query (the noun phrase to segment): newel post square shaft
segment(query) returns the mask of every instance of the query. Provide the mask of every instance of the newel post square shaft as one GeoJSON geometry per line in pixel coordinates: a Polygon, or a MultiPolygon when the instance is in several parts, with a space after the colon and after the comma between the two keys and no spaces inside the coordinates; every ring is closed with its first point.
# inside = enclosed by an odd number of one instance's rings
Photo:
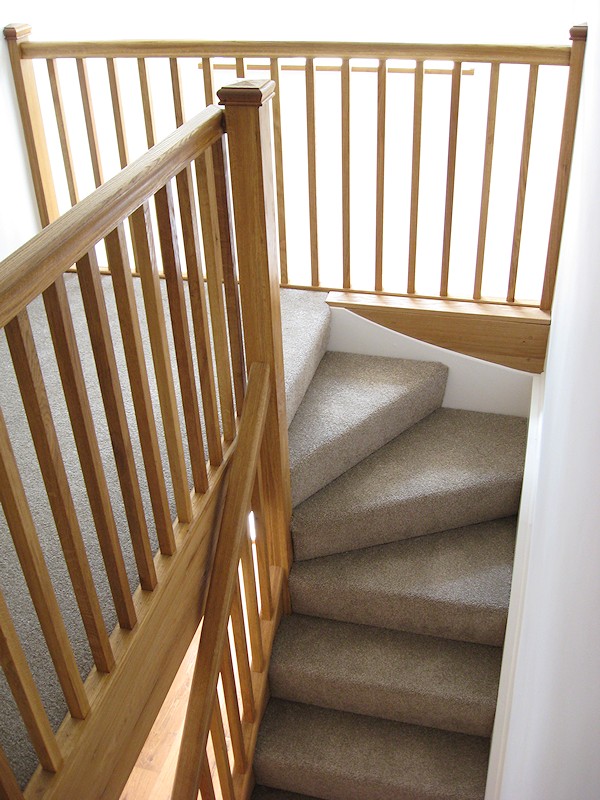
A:
{"type": "Polygon", "coordinates": [[[272,388],[261,457],[261,468],[265,520],[271,539],[274,563],[288,573],[291,563],[291,543],[289,531],[291,512],[289,458],[282,347],[279,272],[271,132],[271,100],[275,90],[274,81],[244,81],[222,88],[218,93],[219,100],[225,107],[238,257],[239,277],[247,366],[256,361],[271,365],[272,388]]]}

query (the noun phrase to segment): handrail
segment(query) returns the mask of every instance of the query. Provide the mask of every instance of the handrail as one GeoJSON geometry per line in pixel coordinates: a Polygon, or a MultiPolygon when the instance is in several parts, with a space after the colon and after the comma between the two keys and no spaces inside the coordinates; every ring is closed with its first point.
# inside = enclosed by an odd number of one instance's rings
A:
{"type": "Polygon", "coordinates": [[[209,107],[180,127],[166,139],[149,150],[138,160],[101,186],[97,191],[85,198],[7,258],[0,265],[0,327],[4,326],[32,300],[46,289],[67,269],[89,251],[94,244],[114,230],[121,221],[132,213],[150,196],[159,190],[166,182],[184,169],[189,162],[223,135],[223,110],[216,107],[209,107]]]}
{"type": "Polygon", "coordinates": [[[471,44],[319,42],[303,41],[292,42],[270,41],[209,41],[175,40],[170,41],[122,40],[103,42],[27,42],[22,45],[22,56],[27,59],[70,57],[80,58],[97,57],[122,58],[157,57],[210,57],[216,54],[223,57],[254,57],[277,58],[299,57],[316,58],[335,58],[339,57],[389,59],[461,60],[474,63],[496,61],[515,64],[569,65],[570,48],[563,46],[471,44]]]}
{"type": "Polygon", "coordinates": [[[236,450],[231,465],[221,525],[214,558],[196,664],[193,677],[172,797],[182,800],[196,798],[215,701],[218,676],[223,659],[223,650],[227,645],[227,626],[233,600],[238,569],[256,477],[260,449],[264,434],[270,391],[268,364],[255,362],[251,365],[246,396],[238,433],[236,450]]]}

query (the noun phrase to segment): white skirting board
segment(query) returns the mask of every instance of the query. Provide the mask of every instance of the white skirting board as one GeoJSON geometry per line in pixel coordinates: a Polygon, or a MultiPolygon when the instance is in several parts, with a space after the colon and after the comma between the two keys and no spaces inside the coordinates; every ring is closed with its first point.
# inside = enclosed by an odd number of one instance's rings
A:
{"type": "Polygon", "coordinates": [[[529,417],[533,375],[487,362],[426,343],[387,329],[343,308],[331,308],[331,331],[328,350],[350,352],[372,355],[442,362],[449,367],[449,377],[443,403],[445,407],[529,417]]]}

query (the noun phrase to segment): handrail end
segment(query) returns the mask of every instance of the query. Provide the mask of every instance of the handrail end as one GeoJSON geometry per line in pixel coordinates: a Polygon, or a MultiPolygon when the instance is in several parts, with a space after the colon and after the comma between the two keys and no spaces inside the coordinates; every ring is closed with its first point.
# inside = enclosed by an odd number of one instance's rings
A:
{"type": "Polygon", "coordinates": [[[4,27],[3,31],[5,39],[18,41],[26,38],[32,33],[32,26],[25,23],[10,23],[4,27]]]}
{"type": "Polygon", "coordinates": [[[587,36],[588,28],[587,24],[583,24],[574,26],[570,30],[570,39],[573,41],[587,41],[587,36]]]}

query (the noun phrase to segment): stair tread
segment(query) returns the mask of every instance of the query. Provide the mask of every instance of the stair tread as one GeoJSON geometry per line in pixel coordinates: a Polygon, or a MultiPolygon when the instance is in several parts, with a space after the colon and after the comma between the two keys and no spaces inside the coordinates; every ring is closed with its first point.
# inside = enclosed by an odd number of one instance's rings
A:
{"type": "Polygon", "coordinates": [[[520,496],[526,440],[527,420],[517,417],[443,408],[435,411],[336,479],[294,509],[292,527],[295,560],[299,561],[390,542],[516,514],[520,496]]]}
{"type": "Polygon", "coordinates": [[[366,549],[356,550],[302,562],[295,562],[290,573],[292,607],[296,613],[435,636],[498,646],[503,642],[508,607],[516,525],[515,518],[505,518],[366,549]]]}
{"type": "Polygon", "coordinates": [[[491,736],[499,680],[501,648],[448,640],[379,628],[294,614],[282,619],[275,641],[270,668],[271,696],[287,700],[482,736],[491,736]]]}
{"type": "Polygon", "coordinates": [[[440,363],[370,356],[339,352],[327,352],[320,363],[289,429],[290,463],[292,480],[292,504],[296,505],[304,500],[439,407],[443,399],[448,369],[440,363]]]}
{"type": "Polygon", "coordinates": [[[256,748],[254,768],[257,783],[293,792],[300,792],[329,800],[387,800],[391,797],[418,800],[449,798],[456,800],[481,800],[484,795],[489,743],[486,739],[305,705],[271,699],[264,716],[256,748]]]}
{"type": "Polygon", "coordinates": [[[282,289],[280,293],[281,307],[283,355],[287,418],[290,425],[303,398],[321,359],[325,353],[329,338],[330,322],[330,312],[325,300],[326,294],[319,292],[282,289]]]}

